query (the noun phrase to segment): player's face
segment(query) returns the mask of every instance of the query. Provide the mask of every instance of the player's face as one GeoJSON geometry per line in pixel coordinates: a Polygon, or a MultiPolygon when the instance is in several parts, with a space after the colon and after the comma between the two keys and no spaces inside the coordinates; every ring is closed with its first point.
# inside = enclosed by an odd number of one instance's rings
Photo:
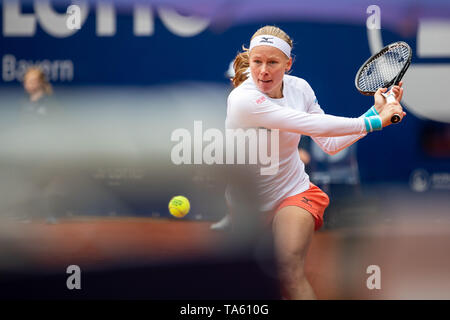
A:
{"type": "Polygon", "coordinates": [[[36,72],[29,72],[24,79],[24,87],[28,94],[32,94],[40,90],[41,90],[41,85],[39,77],[39,74],[36,72]]]}
{"type": "Polygon", "coordinates": [[[257,46],[252,49],[249,57],[250,69],[252,77],[259,90],[272,98],[279,98],[283,97],[282,92],[283,75],[291,68],[292,62],[292,58],[288,58],[282,51],[274,47],[268,46],[257,46]]]}

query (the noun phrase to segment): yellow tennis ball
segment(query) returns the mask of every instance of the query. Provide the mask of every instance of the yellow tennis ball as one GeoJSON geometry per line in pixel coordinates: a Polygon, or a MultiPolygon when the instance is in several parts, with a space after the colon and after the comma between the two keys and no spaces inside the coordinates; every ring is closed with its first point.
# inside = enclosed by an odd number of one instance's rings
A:
{"type": "Polygon", "coordinates": [[[190,209],[190,205],[189,201],[186,197],[182,196],[174,196],[170,201],[168,206],[170,213],[174,216],[178,218],[182,218],[188,213],[190,209]]]}

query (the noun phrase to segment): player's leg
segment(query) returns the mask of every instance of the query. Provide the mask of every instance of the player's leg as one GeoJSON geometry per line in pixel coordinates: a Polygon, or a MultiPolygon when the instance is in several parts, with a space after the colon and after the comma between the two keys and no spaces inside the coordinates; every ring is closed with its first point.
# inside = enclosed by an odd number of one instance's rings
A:
{"type": "Polygon", "coordinates": [[[278,271],[284,298],[289,299],[316,299],[315,294],[305,275],[305,260],[307,253],[314,231],[315,224],[314,219],[310,213],[304,209],[294,206],[288,206],[279,210],[274,217],[272,227],[273,232],[275,253],[277,259],[278,271]]]}

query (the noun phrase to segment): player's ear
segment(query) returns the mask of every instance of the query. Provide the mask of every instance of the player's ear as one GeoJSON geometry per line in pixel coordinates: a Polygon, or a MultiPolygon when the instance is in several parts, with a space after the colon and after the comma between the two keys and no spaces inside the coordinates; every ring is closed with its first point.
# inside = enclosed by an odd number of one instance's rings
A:
{"type": "Polygon", "coordinates": [[[287,63],[285,68],[285,72],[287,72],[291,69],[292,65],[292,57],[290,57],[287,63]]]}

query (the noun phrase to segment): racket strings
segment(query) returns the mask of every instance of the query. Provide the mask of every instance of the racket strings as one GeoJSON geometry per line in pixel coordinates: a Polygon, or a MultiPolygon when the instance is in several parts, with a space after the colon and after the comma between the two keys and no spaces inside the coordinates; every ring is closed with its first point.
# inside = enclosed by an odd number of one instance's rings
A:
{"type": "Polygon", "coordinates": [[[409,52],[408,48],[404,46],[397,46],[391,48],[367,64],[360,74],[358,81],[359,88],[363,91],[375,91],[381,87],[386,87],[392,83],[400,72],[408,60],[409,52]]]}

